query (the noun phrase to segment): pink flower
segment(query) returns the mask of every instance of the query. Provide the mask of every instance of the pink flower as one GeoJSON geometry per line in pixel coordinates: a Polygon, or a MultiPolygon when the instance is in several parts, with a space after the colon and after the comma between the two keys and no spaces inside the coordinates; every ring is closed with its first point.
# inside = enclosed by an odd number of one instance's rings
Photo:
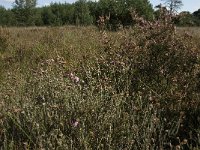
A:
{"type": "Polygon", "coordinates": [[[73,82],[78,83],[80,81],[79,77],[75,76],[74,74],[70,73],[70,77],[73,82]]]}
{"type": "Polygon", "coordinates": [[[79,83],[80,82],[80,78],[76,76],[72,73],[68,73],[70,74],[67,74],[63,77],[67,77],[67,75],[70,79],[71,80],[75,83],[79,83]]]}
{"type": "Polygon", "coordinates": [[[75,121],[73,124],[74,127],[77,127],[79,123],[78,121],[75,121]]]}
{"type": "Polygon", "coordinates": [[[77,127],[79,124],[79,122],[75,119],[74,118],[71,122],[71,124],[73,127],[77,127]]]}

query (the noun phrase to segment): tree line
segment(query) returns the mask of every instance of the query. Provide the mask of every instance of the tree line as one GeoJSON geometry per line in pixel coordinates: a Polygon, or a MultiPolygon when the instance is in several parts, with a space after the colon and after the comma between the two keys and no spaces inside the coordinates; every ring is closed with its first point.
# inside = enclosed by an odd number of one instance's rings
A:
{"type": "MultiPolygon", "coordinates": [[[[134,23],[131,16],[131,10],[135,10],[138,14],[146,19],[151,20],[156,17],[157,11],[153,9],[152,5],[150,4],[149,0],[100,0],[97,2],[85,0],[79,0],[72,4],[68,3],[52,3],[48,6],[40,7],[36,7],[37,0],[15,0],[13,7],[12,9],[6,9],[2,6],[0,6],[0,25],[3,26],[51,26],[74,25],[79,25],[83,26],[88,25],[97,25],[100,16],[104,17],[109,16],[109,24],[111,28],[115,28],[119,25],[124,25],[122,26],[130,25],[134,23]]],[[[177,25],[186,26],[200,26],[200,9],[192,13],[186,12],[182,12],[181,18],[175,21],[177,25]]],[[[169,5],[172,6],[177,6],[175,5],[169,5]]],[[[170,12],[172,7],[171,6],[170,12]]]]}

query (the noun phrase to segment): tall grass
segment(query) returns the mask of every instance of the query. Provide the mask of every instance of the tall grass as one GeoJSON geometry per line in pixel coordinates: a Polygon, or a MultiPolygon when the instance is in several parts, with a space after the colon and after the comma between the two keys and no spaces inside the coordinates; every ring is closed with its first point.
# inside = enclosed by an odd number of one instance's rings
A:
{"type": "Polygon", "coordinates": [[[163,20],[148,22],[136,16],[137,27],[130,29],[125,29],[119,32],[98,32],[94,27],[87,27],[79,28],[73,27],[51,28],[18,28],[0,29],[9,33],[9,38],[1,38],[10,41],[1,54],[0,111],[0,149],[146,149],[199,149],[200,139],[200,121],[199,92],[200,88],[199,55],[199,48],[194,37],[178,33],[170,20],[163,20]]]}

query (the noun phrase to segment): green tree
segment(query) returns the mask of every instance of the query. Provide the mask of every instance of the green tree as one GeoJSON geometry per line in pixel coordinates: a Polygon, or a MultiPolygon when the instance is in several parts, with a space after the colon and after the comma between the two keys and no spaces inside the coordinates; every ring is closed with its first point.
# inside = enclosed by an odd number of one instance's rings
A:
{"type": "Polygon", "coordinates": [[[99,18],[99,16],[103,16],[105,19],[107,15],[109,19],[109,20],[106,21],[109,23],[106,23],[107,28],[114,30],[116,29],[117,25],[121,23],[119,19],[119,15],[120,13],[118,11],[118,3],[116,3],[116,0],[99,0],[97,7],[97,9],[96,16],[98,20],[99,18]]]}
{"type": "Polygon", "coordinates": [[[36,26],[40,26],[44,25],[42,18],[42,14],[41,16],[43,8],[35,8],[35,10],[33,18],[34,23],[36,26]]]}
{"type": "Polygon", "coordinates": [[[11,26],[16,24],[16,21],[13,13],[10,9],[6,9],[2,6],[0,6],[0,27],[1,25],[4,26],[11,26]]]}
{"type": "Polygon", "coordinates": [[[43,7],[41,14],[41,15],[44,25],[54,25],[55,17],[55,16],[52,12],[51,7],[43,7]]]}
{"type": "Polygon", "coordinates": [[[62,6],[64,10],[63,9],[63,14],[62,18],[64,23],[67,24],[74,24],[75,20],[74,22],[74,8],[75,10],[74,5],[66,3],[63,5],[62,6]]]}
{"type": "Polygon", "coordinates": [[[70,4],[66,3],[63,4],[59,3],[53,3],[49,6],[43,7],[41,11],[41,17],[44,24],[44,25],[48,25],[59,26],[67,24],[73,24],[75,23],[74,14],[74,4],[70,4]]]}
{"type": "Polygon", "coordinates": [[[169,10],[170,14],[177,13],[177,12],[182,6],[183,5],[182,0],[163,0],[161,1],[165,1],[164,2],[166,6],[169,10]]]}
{"type": "Polygon", "coordinates": [[[131,11],[134,10],[141,16],[142,16],[146,19],[152,19],[153,17],[153,10],[152,6],[148,0],[99,0],[97,8],[97,14],[98,16],[111,14],[110,15],[110,20],[109,22],[114,28],[118,26],[118,24],[122,24],[124,26],[128,25],[132,25],[134,23],[132,20],[131,11]]]}
{"type": "Polygon", "coordinates": [[[196,10],[198,11],[193,12],[193,14],[192,14],[195,18],[196,25],[199,26],[200,26],[200,9],[196,10]]]}
{"type": "Polygon", "coordinates": [[[91,15],[90,14],[89,6],[88,5],[86,0],[77,0],[79,1],[75,2],[74,7],[74,15],[75,23],[78,25],[89,25],[93,23],[93,19],[91,15]]]}
{"type": "Polygon", "coordinates": [[[90,14],[91,15],[93,19],[93,23],[98,20],[95,20],[100,16],[96,16],[97,9],[98,3],[99,2],[93,1],[88,1],[87,3],[89,8],[90,14]]]}
{"type": "Polygon", "coordinates": [[[197,26],[197,23],[195,18],[191,13],[187,11],[184,11],[180,13],[179,14],[176,18],[178,18],[174,20],[174,23],[179,26],[197,26]]]}
{"type": "Polygon", "coordinates": [[[199,19],[200,19],[200,9],[196,10],[198,11],[193,12],[193,15],[199,19]]]}
{"type": "Polygon", "coordinates": [[[63,9],[62,4],[54,3],[52,3],[50,7],[51,9],[51,11],[54,17],[53,23],[54,25],[58,25],[59,26],[64,24],[63,19],[64,11],[64,7],[63,9]]]}
{"type": "Polygon", "coordinates": [[[5,8],[2,6],[0,6],[0,25],[6,25],[7,21],[7,15],[6,17],[7,12],[5,8]]]}
{"type": "Polygon", "coordinates": [[[34,20],[33,18],[35,11],[35,9],[34,9],[36,6],[37,0],[15,0],[14,4],[14,8],[13,11],[15,14],[18,24],[19,25],[29,25],[34,24],[34,20]]]}

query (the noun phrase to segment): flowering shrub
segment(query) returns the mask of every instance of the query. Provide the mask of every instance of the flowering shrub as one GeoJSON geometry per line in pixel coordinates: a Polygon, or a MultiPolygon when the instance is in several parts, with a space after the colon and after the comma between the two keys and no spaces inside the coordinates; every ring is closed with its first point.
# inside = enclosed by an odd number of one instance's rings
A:
{"type": "Polygon", "coordinates": [[[158,103],[163,107],[167,104],[166,108],[170,106],[175,108],[180,104],[187,107],[190,104],[196,104],[199,102],[197,97],[199,90],[199,49],[188,35],[180,35],[176,34],[176,28],[170,21],[172,20],[159,20],[151,22],[136,18],[137,22],[139,19],[138,26],[133,30],[128,30],[121,34],[120,44],[117,46],[116,41],[112,41],[112,37],[108,37],[104,32],[103,40],[105,55],[96,59],[96,67],[91,76],[95,78],[101,83],[98,84],[108,84],[116,89],[117,93],[126,92],[130,95],[134,95],[139,92],[149,93],[154,100],[159,99],[158,103]]]}
{"type": "MultiPolygon", "coordinates": [[[[191,129],[190,125],[184,125],[189,120],[181,118],[186,118],[191,115],[197,120],[198,116],[194,115],[199,109],[200,100],[199,93],[199,86],[200,82],[199,73],[200,64],[199,55],[199,49],[193,41],[191,37],[186,34],[182,35],[176,33],[176,27],[172,24],[172,19],[169,15],[163,16],[160,19],[153,22],[149,22],[140,17],[135,14],[132,14],[137,25],[133,30],[125,30],[121,33],[121,37],[115,41],[113,37],[109,37],[105,31],[102,36],[103,51],[106,52],[100,57],[96,58],[96,62],[93,67],[87,67],[90,68],[81,70],[84,80],[90,85],[93,85],[95,89],[95,94],[103,93],[103,96],[107,95],[106,99],[112,102],[112,97],[117,94],[123,95],[124,101],[121,105],[121,110],[127,113],[131,116],[135,112],[138,116],[139,123],[143,118],[144,112],[147,111],[154,121],[153,123],[146,118],[144,129],[153,124],[154,128],[151,130],[159,130],[159,133],[153,133],[145,131],[139,131],[140,133],[152,138],[156,148],[160,149],[169,141],[175,142],[174,146],[181,145],[181,143],[184,138],[188,139],[190,137],[188,131],[186,134],[185,130],[191,130],[193,138],[198,136],[196,129],[191,129]],[[191,112],[186,116],[178,115],[181,111],[191,112]],[[182,136],[180,142],[170,137],[182,136]],[[170,127],[170,132],[165,132],[169,129],[170,127]],[[179,119],[183,120],[178,123],[179,119]],[[173,117],[175,120],[171,120],[173,117]],[[86,70],[84,75],[83,73],[86,70]]],[[[141,136],[136,143],[141,146],[136,147],[139,149],[142,147],[143,140],[141,136]]],[[[132,123],[135,125],[140,125],[138,124],[132,123]]],[[[198,143],[196,139],[196,144],[198,143]]]]}

